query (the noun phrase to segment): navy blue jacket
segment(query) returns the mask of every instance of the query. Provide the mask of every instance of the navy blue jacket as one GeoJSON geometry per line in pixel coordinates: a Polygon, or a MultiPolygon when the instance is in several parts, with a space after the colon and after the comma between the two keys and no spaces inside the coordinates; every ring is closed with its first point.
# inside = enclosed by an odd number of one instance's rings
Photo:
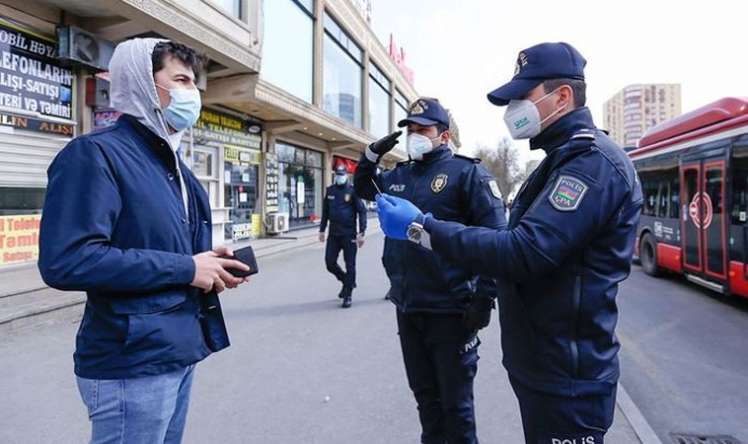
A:
{"type": "MultiPolygon", "coordinates": [[[[431,212],[436,218],[495,229],[504,229],[506,225],[503,204],[493,177],[479,164],[479,160],[454,155],[445,144],[425,155],[422,161],[402,162],[395,169],[376,175],[376,164],[363,155],[353,181],[360,197],[374,201],[377,191],[372,182],[374,180],[383,192],[410,200],[425,212],[431,212]]],[[[463,313],[473,295],[496,297],[496,287],[492,278],[478,278],[477,274],[460,266],[458,262],[447,262],[431,251],[409,241],[402,241],[387,238],[385,243],[383,263],[391,283],[390,299],[402,312],[463,313]]]]}
{"type": "Polygon", "coordinates": [[[190,365],[229,345],[218,297],[190,286],[195,270],[192,255],[211,249],[211,215],[207,195],[185,164],[180,166],[189,195],[189,220],[185,214],[174,154],[168,144],[130,116],[124,115],[112,127],[73,139],[57,156],[48,170],[49,183],[41,221],[39,269],[46,283],[54,288],[87,292],[87,302],[76,340],[75,372],[78,376],[95,379],[116,379],[160,374],[190,365]]]}
{"type": "Polygon", "coordinates": [[[320,228],[320,232],[324,232],[327,228],[328,220],[330,224],[330,236],[356,237],[356,235],[365,233],[367,222],[367,210],[362,200],[355,194],[353,186],[349,184],[341,185],[332,185],[327,188],[323,204],[320,228]],[[356,231],[357,219],[358,221],[358,232],[356,231]]]}
{"type": "Polygon", "coordinates": [[[428,218],[425,225],[435,252],[476,272],[499,278],[499,307],[505,367],[512,376],[535,389],[564,396],[611,393],[619,377],[618,351],[619,344],[614,333],[618,312],[616,301],[619,283],[628,276],[642,200],[642,193],[634,168],[625,153],[602,131],[595,129],[589,110],[581,108],[563,117],[531,142],[532,148],[542,147],[548,155],[519,192],[512,207],[508,230],[500,231],[469,227],[454,223],[428,218]]]}

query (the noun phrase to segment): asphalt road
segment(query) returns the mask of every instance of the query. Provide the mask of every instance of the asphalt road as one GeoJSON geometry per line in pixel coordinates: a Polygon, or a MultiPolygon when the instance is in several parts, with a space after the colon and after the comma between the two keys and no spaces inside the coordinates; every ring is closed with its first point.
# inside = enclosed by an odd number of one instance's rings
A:
{"type": "Polygon", "coordinates": [[[711,435],[728,435],[748,444],[748,300],[724,297],[674,276],[653,278],[644,274],[640,267],[635,266],[632,275],[623,285],[619,296],[620,318],[618,333],[622,346],[622,383],[663,442],[670,442],[670,433],[687,433],[711,435]]]}

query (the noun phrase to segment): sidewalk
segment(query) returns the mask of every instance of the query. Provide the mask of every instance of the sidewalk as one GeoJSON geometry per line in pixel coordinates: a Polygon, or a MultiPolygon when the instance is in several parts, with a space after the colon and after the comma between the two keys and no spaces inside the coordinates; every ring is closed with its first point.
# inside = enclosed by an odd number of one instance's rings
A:
{"type": "MultiPolygon", "coordinates": [[[[41,324],[58,321],[78,321],[82,315],[82,305],[86,300],[85,292],[65,292],[49,288],[42,279],[35,263],[8,268],[0,272],[0,335],[13,331],[23,330],[41,324]]],[[[231,245],[235,250],[251,244],[258,259],[306,247],[318,243],[318,227],[311,227],[277,236],[237,242],[231,245]]],[[[379,232],[379,221],[374,215],[370,213],[368,221],[367,237],[379,232]]]]}

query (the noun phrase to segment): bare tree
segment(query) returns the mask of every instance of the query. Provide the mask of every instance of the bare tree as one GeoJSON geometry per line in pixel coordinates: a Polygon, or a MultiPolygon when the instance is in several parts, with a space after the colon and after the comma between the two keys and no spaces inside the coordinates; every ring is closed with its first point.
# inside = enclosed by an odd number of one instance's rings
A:
{"type": "Polygon", "coordinates": [[[526,179],[526,168],[521,168],[518,150],[512,143],[511,139],[503,137],[495,148],[490,148],[485,146],[479,147],[476,151],[476,157],[481,159],[484,166],[495,176],[497,184],[501,193],[503,200],[507,203],[516,187],[526,179]]]}
{"type": "Polygon", "coordinates": [[[540,160],[534,159],[527,161],[524,167],[524,170],[521,175],[521,182],[522,182],[526,181],[535,169],[539,166],[540,162],[540,160]]]}

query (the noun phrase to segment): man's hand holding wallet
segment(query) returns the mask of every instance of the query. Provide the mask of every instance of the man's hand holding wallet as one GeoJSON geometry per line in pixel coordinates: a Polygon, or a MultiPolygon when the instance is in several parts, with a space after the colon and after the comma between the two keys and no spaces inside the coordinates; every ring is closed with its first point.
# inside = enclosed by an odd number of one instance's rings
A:
{"type": "Polygon", "coordinates": [[[201,289],[206,293],[214,290],[219,293],[228,288],[235,288],[247,281],[247,277],[258,272],[255,256],[251,247],[247,247],[234,251],[224,245],[213,250],[193,256],[195,264],[195,274],[191,285],[201,289]]]}

